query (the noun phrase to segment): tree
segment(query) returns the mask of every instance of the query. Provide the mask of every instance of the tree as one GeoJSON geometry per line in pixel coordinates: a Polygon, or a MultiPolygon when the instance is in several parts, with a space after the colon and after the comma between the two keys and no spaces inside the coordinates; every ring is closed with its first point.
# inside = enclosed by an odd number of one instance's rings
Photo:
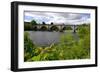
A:
{"type": "Polygon", "coordinates": [[[33,25],[37,25],[37,22],[34,20],[32,20],[31,23],[33,25]]]}
{"type": "Polygon", "coordinates": [[[41,23],[44,25],[47,23],[43,22],[41,23]]]}
{"type": "Polygon", "coordinates": [[[53,22],[51,22],[51,25],[53,25],[53,22]]]}

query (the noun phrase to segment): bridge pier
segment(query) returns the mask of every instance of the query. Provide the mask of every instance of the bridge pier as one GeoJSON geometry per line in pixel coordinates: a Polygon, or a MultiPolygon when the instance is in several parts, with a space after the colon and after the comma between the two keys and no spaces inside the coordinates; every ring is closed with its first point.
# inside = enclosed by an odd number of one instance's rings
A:
{"type": "Polygon", "coordinates": [[[76,33],[76,25],[73,25],[73,33],[76,33]]]}

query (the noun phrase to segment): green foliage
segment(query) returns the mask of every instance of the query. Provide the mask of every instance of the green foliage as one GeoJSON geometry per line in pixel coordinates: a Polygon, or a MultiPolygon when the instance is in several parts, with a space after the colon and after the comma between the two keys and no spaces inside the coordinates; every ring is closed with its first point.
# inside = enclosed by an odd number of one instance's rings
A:
{"type": "Polygon", "coordinates": [[[34,20],[33,19],[30,23],[33,25],[37,25],[37,22],[34,20]]]}
{"type": "Polygon", "coordinates": [[[69,43],[74,41],[75,40],[73,35],[71,34],[65,34],[63,35],[62,35],[61,39],[61,43],[69,43]]]}
{"type": "Polygon", "coordinates": [[[88,26],[80,26],[78,29],[78,34],[80,38],[84,38],[85,36],[90,34],[90,27],[88,26]]]}
{"type": "Polygon", "coordinates": [[[24,22],[24,30],[32,30],[32,25],[28,22],[24,22]]]}
{"type": "Polygon", "coordinates": [[[24,61],[26,61],[30,59],[34,54],[35,47],[36,47],[32,42],[29,37],[29,36],[28,32],[24,32],[24,61]]]}
{"type": "Polygon", "coordinates": [[[33,25],[37,25],[36,21],[34,20],[30,21],[32,22],[24,22],[24,30],[36,30],[36,27],[33,27],[33,25]]]}
{"type": "Polygon", "coordinates": [[[25,52],[24,57],[24,61],[45,61],[60,60],[68,60],[72,59],[70,60],[79,59],[86,59],[90,58],[90,27],[88,26],[81,26],[77,33],[78,37],[79,35],[79,40],[76,40],[72,34],[70,33],[62,35],[60,39],[60,42],[57,44],[52,43],[51,45],[47,47],[43,47],[35,46],[31,41],[29,38],[29,35],[26,31],[24,34],[24,47],[25,51],[23,52],[25,52]]]}

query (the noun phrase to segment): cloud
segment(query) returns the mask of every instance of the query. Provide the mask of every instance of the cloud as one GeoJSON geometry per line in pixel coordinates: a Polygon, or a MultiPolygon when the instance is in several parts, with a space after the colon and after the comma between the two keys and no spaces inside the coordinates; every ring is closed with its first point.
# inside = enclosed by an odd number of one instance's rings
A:
{"type": "Polygon", "coordinates": [[[46,22],[44,23],[50,24],[51,22],[59,24],[63,24],[63,23],[67,25],[68,24],[77,24],[90,23],[90,14],[84,13],[71,13],[65,12],[67,13],[63,12],[65,13],[58,12],[60,13],[56,12],[34,12],[30,11],[32,12],[26,11],[25,10],[24,17],[24,21],[29,22],[33,20],[33,19],[37,21],[39,23],[46,22]]]}

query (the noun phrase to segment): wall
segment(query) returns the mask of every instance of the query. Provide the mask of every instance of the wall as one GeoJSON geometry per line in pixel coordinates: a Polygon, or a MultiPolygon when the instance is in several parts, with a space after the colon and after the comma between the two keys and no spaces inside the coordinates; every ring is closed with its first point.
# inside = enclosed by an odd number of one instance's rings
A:
{"type": "MultiPolygon", "coordinates": [[[[11,18],[10,9],[10,2],[14,0],[0,0],[0,73],[11,73],[10,68],[10,52],[11,54],[10,49],[10,27],[11,29],[10,24],[10,16],[11,18]]],[[[68,4],[72,4],[87,5],[91,5],[98,6],[98,9],[100,9],[100,4],[99,6],[100,0],[25,0],[23,1],[29,1],[40,2],[51,3],[55,3],[68,4]]],[[[37,71],[34,72],[38,73],[56,73],[54,72],[58,73],[62,73],[60,72],[67,73],[65,72],[70,73],[81,73],[79,72],[84,73],[92,73],[90,72],[96,73],[100,72],[99,67],[100,69],[100,66],[96,67],[86,68],[81,68],[67,69],[53,70],[37,71]]],[[[98,55],[100,55],[100,46],[98,46],[98,55]]],[[[98,43],[100,43],[100,38],[98,38],[98,43]]],[[[100,27],[99,23],[100,23],[99,21],[98,24],[98,28],[100,28],[100,27]]],[[[100,34],[98,34],[98,37],[100,37],[100,34]]],[[[100,61],[100,57],[98,60],[100,61]]],[[[100,11],[100,10],[97,11],[99,11],[98,14],[100,11]]],[[[100,16],[100,14],[97,15],[100,16]]],[[[100,17],[97,18],[100,19],[100,17]]],[[[100,31],[100,29],[97,30],[100,31]]],[[[32,71],[29,72],[32,73],[32,71]]],[[[17,1],[19,0],[15,0],[17,1]]],[[[99,63],[100,65],[100,62],[99,63]]]]}

